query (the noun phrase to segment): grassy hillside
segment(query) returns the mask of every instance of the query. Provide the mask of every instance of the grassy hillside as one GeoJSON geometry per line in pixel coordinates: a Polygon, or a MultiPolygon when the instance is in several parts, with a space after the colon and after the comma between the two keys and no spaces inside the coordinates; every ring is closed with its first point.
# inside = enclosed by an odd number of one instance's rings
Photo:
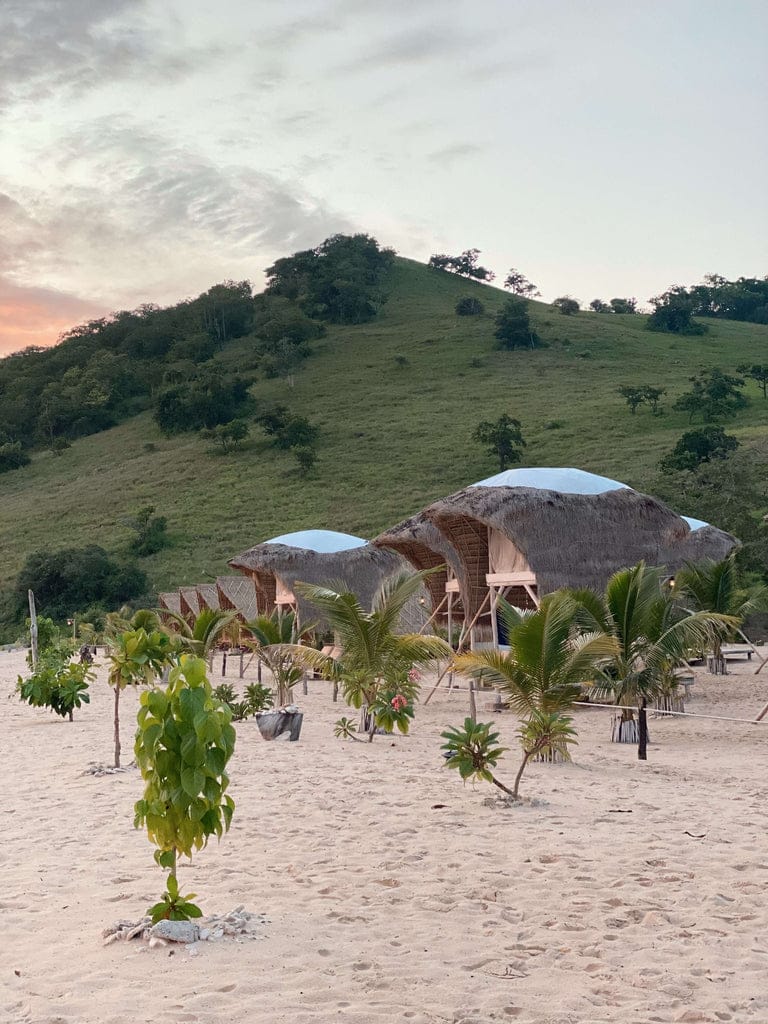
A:
{"type": "MultiPolygon", "coordinates": [[[[542,304],[531,304],[533,323],[550,347],[535,351],[495,352],[491,316],[505,299],[503,292],[399,260],[392,275],[389,301],[375,322],[355,327],[332,327],[297,374],[293,389],[283,380],[260,380],[252,390],[257,399],[279,401],[321,425],[320,457],[312,478],[301,480],[291,454],[274,451],[256,427],[251,441],[236,455],[216,456],[198,436],[162,437],[148,413],[75,443],[60,459],[44,451],[26,468],[0,476],[0,587],[14,576],[29,551],[94,542],[116,552],[129,537],[120,517],[149,502],[168,518],[175,545],[141,562],[158,589],[198,581],[223,570],[229,555],[276,534],[304,527],[327,527],[369,536],[437,498],[496,471],[495,463],[470,439],[477,422],[508,412],[521,420],[528,444],[526,465],[570,465],[613,476],[641,489],[651,486],[659,458],[687,427],[687,416],[669,411],[674,398],[687,388],[687,377],[705,365],[733,369],[743,362],[768,360],[768,327],[719,321],[702,337],[681,337],[645,331],[645,317],[582,313],[569,318],[542,304]],[[615,388],[623,384],[656,384],[667,388],[664,416],[631,415],[615,388]],[[453,311],[457,298],[477,294],[487,307],[483,318],[458,318],[453,311]]],[[[747,387],[753,403],[727,428],[745,441],[768,440],[768,407],[755,384],[747,387]]],[[[217,357],[228,365],[248,358],[249,339],[241,339],[217,357]]]]}

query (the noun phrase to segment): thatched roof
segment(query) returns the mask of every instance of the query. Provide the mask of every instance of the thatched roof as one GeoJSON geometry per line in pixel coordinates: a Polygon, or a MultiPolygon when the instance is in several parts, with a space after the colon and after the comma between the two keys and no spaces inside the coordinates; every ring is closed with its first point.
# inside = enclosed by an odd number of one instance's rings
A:
{"type": "Polygon", "coordinates": [[[600,493],[566,493],[540,488],[513,486],[472,486],[431,504],[423,513],[458,554],[460,562],[458,576],[467,615],[475,615],[487,592],[485,576],[488,571],[488,526],[511,540],[535,574],[540,595],[565,586],[602,589],[613,572],[643,560],[652,565],[664,565],[674,570],[693,557],[720,557],[739,542],[711,526],[692,532],[687,522],[658,500],[628,488],[617,488],[600,493]]]}
{"type": "Polygon", "coordinates": [[[177,614],[181,614],[181,601],[179,591],[163,592],[158,594],[158,604],[160,608],[177,614]]]}
{"type": "Polygon", "coordinates": [[[198,615],[201,609],[196,587],[179,587],[180,603],[180,612],[185,618],[192,619],[198,615]]]}
{"type": "Polygon", "coordinates": [[[406,563],[394,553],[380,549],[366,542],[338,551],[318,551],[269,540],[253,547],[232,558],[228,563],[232,568],[250,576],[256,585],[260,605],[269,613],[275,606],[278,582],[296,595],[300,618],[304,621],[316,621],[318,617],[315,609],[295,591],[295,584],[299,582],[320,585],[340,585],[355,593],[363,606],[370,607],[374,596],[383,581],[406,568],[406,563]]]}
{"type": "Polygon", "coordinates": [[[439,567],[445,567],[427,577],[426,586],[429,593],[432,613],[436,610],[445,597],[445,587],[448,577],[447,565],[457,576],[461,570],[461,563],[458,554],[453,546],[424,513],[419,513],[383,532],[371,542],[376,546],[394,551],[406,558],[418,571],[439,567]]]}
{"type": "Polygon", "coordinates": [[[239,620],[243,623],[254,620],[263,608],[259,608],[257,601],[257,592],[253,580],[241,575],[218,576],[215,584],[220,608],[237,612],[239,620]]]}
{"type": "Polygon", "coordinates": [[[215,583],[205,583],[203,584],[198,584],[196,588],[199,604],[201,610],[207,609],[215,611],[220,609],[220,603],[217,588],[215,583]]]}

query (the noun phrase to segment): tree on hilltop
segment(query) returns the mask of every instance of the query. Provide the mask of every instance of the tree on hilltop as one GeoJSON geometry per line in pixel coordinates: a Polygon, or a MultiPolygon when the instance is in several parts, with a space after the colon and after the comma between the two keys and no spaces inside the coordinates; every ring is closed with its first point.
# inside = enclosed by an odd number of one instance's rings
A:
{"type": "Polygon", "coordinates": [[[459,256],[452,256],[444,254],[436,254],[431,257],[428,263],[428,268],[446,271],[466,278],[489,282],[495,279],[495,274],[490,270],[482,266],[478,265],[479,249],[473,248],[463,251],[459,256]]]}
{"type": "Polygon", "coordinates": [[[520,271],[513,267],[509,271],[504,281],[503,287],[514,294],[525,298],[529,298],[540,295],[537,286],[527,279],[520,271]]]}

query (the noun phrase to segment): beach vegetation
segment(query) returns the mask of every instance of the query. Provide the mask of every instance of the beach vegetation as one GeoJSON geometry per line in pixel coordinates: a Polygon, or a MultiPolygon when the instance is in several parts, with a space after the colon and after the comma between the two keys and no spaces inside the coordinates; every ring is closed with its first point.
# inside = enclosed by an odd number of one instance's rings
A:
{"type": "Polygon", "coordinates": [[[109,665],[108,682],[114,692],[114,767],[120,767],[121,746],[119,712],[120,693],[128,686],[152,686],[168,664],[176,651],[176,645],[169,635],[157,629],[148,630],[141,625],[110,636],[108,642],[108,657],[109,665]]]}
{"type": "Polygon", "coordinates": [[[194,851],[204,848],[213,834],[220,840],[230,826],[235,805],[227,790],[229,783],[227,766],[235,747],[236,735],[229,707],[215,697],[206,673],[205,660],[184,653],[171,671],[167,686],[143,690],[141,694],[134,752],[145,786],[143,796],[135,805],[134,826],[145,828],[149,839],[155,846],[155,860],[168,874],[165,894],[148,912],[153,919],[184,919],[201,916],[200,908],[191,903],[194,893],[180,898],[176,871],[179,856],[192,857],[194,851]]]}
{"type": "Polygon", "coordinates": [[[89,682],[96,677],[88,664],[70,661],[70,654],[58,647],[51,647],[39,654],[37,666],[27,678],[19,676],[16,689],[20,700],[34,707],[46,707],[59,716],[73,722],[73,712],[90,703],[89,682]]]}
{"type": "Polygon", "coordinates": [[[275,707],[279,708],[293,703],[293,688],[304,678],[304,669],[297,659],[296,650],[301,633],[310,632],[314,628],[313,624],[308,624],[300,629],[296,613],[290,610],[283,612],[276,610],[269,616],[262,615],[247,623],[246,627],[254,639],[245,642],[252,649],[256,658],[271,674],[274,686],[275,707]]]}
{"type": "Polygon", "coordinates": [[[722,640],[736,638],[746,617],[754,613],[768,610],[768,587],[764,585],[744,586],[737,565],[736,552],[719,561],[707,560],[687,564],[675,574],[675,593],[680,603],[696,612],[711,613],[728,617],[734,623],[724,631],[716,630],[711,635],[711,650],[721,672],[725,671],[725,663],[722,652],[722,640]]]}
{"type": "Polygon", "coordinates": [[[610,661],[595,678],[590,691],[598,699],[613,700],[620,710],[613,720],[611,739],[616,742],[639,742],[638,757],[645,759],[646,754],[643,740],[647,738],[646,709],[648,702],[668,694],[671,674],[695,652],[708,649],[717,635],[724,634],[737,623],[732,617],[708,611],[691,612],[679,601],[661,569],[649,567],[642,562],[636,566],[618,571],[609,580],[602,595],[587,589],[566,592],[578,604],[577,620],[581,628],[589,632],[598,632],[613,640],[615,649],[610,661]]]}
{"type": "Polygon", "coordinates": [[[391,726],[407,734],[413,715],[412,706],[418,695],[420,677],[414,668],[452,654],[446,642],[437,636],[397,633],[398,625],[406,605],[420,594],[429,570],[416,573],[402,573],[385,580],[374,597],[370,611],[366,610],[354,593],[330,587],[297,583],[295,589],[311,602],[333,632],[342,651],[337,658],[307,647],[293,646],[291,650],[297,662],[320,673],[323,677],[338,684],[348,705],[360,711],[360,730],[371,743],[377,730],[391,726]]]}
{"type": "Polygon", "coordinates": [[[191,624],[181,615],[167,610],[163,615],[164,623],[159,627],[170,636],[179,649],[207,660],[211,657],[227,632],[237,619],[237,611],[203,608],[194,618],[191,624]]]}

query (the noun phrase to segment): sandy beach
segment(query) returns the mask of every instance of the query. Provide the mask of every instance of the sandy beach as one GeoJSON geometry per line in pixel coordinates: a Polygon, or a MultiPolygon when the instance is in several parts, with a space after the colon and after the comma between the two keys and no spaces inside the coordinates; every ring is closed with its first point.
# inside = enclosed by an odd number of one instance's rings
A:
{"type": "MultiPolygon", "coordinates": [[[[335,740],[331,725],[346,709],[331,702],[327,684],[313,681],[307,698],[296,692],[306,716],[300,743],[263,742],[253,721],[238,724],[238,744],[230,767],[236,810],[231,833],[179,869],[182,891],[195,891],[206,913],[224,913],[239,904],[268,918],[257,941],[202,943],[194,956],[185,947],[149,949],[136,942],[102,946],[101,930],[120,918],[137,919],[161,893],[163,878],[144,833],[133,830],[133,804],[143,789],[137,770],[100,777],[82,774],[91,761],[110,764],[112,696],[100,668],[91,703],[71,724],[6,697],[23,667],[23,652],[0,655],[3,842],[0,846],[0,1020],[20,1024],[120,1024],[150,1022],[317,1024],[328,1021],[480,1024],[513,1021],[529,1024],[768,1021],[768,850],[765,839],[768,725],[653,718],[648,763],[637,762],[635,747],[609,743],[609,711],[581,710],[575,715],[580,742],[571,765],[532,765],[522,791],[536,802],[511,809],[487,804],[492,787],[471,788],[441,764],[439,732],[466,715],[467,691],[440,692],[427,708],[418,708],[412,735],[365,744],[335,740]]],[[[698,672],[691,712],[751,718],[768,699],[768,673],[744,662],[723,679],[698,672]]],[[[492,696],[480,695],[479,718],[494,719],[509,747],[514,745],[515,718],[488,712],[492,696]]],[[[124,749],[130,761],[137,695],[125,693],[122,703],[124,749]]],[[[513,778],[516,748],[499,769],[501,778],[513,778]]]]}

